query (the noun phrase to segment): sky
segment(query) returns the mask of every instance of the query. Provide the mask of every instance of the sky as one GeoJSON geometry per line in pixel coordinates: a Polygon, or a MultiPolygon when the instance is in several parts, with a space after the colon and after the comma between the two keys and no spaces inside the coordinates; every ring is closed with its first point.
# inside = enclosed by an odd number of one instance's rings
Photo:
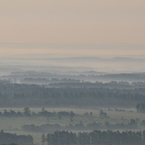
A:
{"type": "Polygon", "coordinates": [[[39,53],[64,53],[64,55],[68,53],[73,53],[77,55],[85,54],[92,55],[112,55],[124,55],[122,54],[131,55],[145,55],[144,47],[145,45],[145,0],[77,0],[11,0],[0,0],[0,43],[0,47],[1,55],[16,54],[39,53]],[[44,49],[42,47],[38,48],[24,47],[23,46],[28,44],[38,44],[44,46],[44,44],[57,44],[55,48],[50,46],[44,49]],[[13,48],[10,44],[22,44],[21,47],[13,48]],[[78,45],[84,46],[86,45],[91,47],[85,48],[75,47],[73,46],[78,45]],[[62,50],[61,46],[67,44],[71,49],[65,48],[62,50]],[[9,44],[7,47],[3,47],[3,44],[9,44]],[[135,51],[132,46],[138,46],[135,51]],[[98,48],[97,46],[101,46],[103,45],[105,49],[102,47],[98,48]],[[124,48],[120,48],[120,46],[124,46],[124,48]],[[108,50],[106,46],[109,47],[108,50]],[[96,49],[93,48],[96,46],[96,49]],[[110,47],[113,46],[113,49],[110,47]]]}

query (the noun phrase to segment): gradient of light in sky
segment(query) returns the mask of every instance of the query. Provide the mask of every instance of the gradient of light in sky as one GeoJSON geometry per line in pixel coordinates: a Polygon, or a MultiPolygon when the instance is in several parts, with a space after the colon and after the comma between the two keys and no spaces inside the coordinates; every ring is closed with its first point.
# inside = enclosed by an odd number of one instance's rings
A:
{"type": "Polygon", "coordinates": [[[0,42],[29,43],[67,43],[96,44],[118,44],[122,43],[133,44],[145,44],[145,1],[143,0],[79,0],[0,0],[0,42]]]}
{"type": "Polygon", "coordinates": [[[109,57],[122,56],[142,58],[145,58],[145,45],[104,45],[84,44],[55,44],[35,43],[0,43],[0,49],[1,51],[0,56],[3,57],[7,57],[5,56],[12,57],[53,57],[68,57],[81,56],[79,57],[86,56],[100,56],[109,57]]]}
{"type": "Polygon", "coordinates": [[[0,44],[7,43],[17,43],[15,44],[23,43],[17,47],[13,47],[10,45],[6,47],[0,46],[0,56],[4,56],[8,55],[33,53],[37,54],[42,53],[54,53],[61,54],[65,56],[68,54],[81,55],[139,55],[145,55],[145,11],[145,0],[77,0],[11,0],[0,0],[0,44]],[[88,44],[106,45],[103,50],[103,47],[91,47],[85,48],[87,49],[72,46],[75,44],[80,44],[84,46],[88,44]],[[48,47],[43,50],[43,44],[60,44],[55,47],[48,47]],[[23,47],[23,44],[27,45],[28,44],[42,44],[39,48],[29,46],[27,47],[23,47]],[[70,46],[63,48],[60,49],[61,45],[62,44],[69,44],[70,46]],[[133,45],[140,46],[135,49],[131,49],[133,45]],[[120,49],[120,44],[128,44],[120,49]],[[113,48],[109,47],[113,45],[115,46],[113,48]],[[108,50],[106,46],[107,46],[108,44],[108,50]],[[67,49],[69,47],[72,49],[67,49]]]}

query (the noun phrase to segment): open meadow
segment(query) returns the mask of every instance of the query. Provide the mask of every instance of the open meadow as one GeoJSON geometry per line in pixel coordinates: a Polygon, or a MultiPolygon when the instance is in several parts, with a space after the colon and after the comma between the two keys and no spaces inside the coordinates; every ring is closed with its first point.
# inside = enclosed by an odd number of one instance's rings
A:
{"type": "MultiPolygon", "coordinates": [[[[121,123],[128,124],[132,118],[133,119],[136,120],[139,125],[138,126],[138,130],[142,130],[145,129],[141,127],[140,124],[145,118],[145,114],[143,113],[137,113],[137,111],[133,108],[122,109],[125,111],[115,111],[112,107],[111,109],[105,108],[86,109],[78,108],[46,108],[44,109],[50,112],[57,112],[64,111],[68,112],[72,111],[76,114],[77,114],[73,119],[73,121],[70,121],[70,117],[66,116],[66,117],[63,116],[60,118],[57,116],[46,118],[48,117],[37,117],[39,116],[31,117],[0,117],[0,129],[5,131],[6,132],[15,133],[19,135],[21,134],[26,135],[30,134],[31,135],[34,137],[34,143],[38,145],[42,144],[41,143],[41,137],[43,132],[30,132],[22,130],[22,126],[25,125],[29,125],[33,124],[36,126],[40,126],[43,124],[58,124],[62,126],[65,126],[71,124],[73,125],[82,123],[82,124],[86,126],[87,124],[95,122],[105,124],[106,121],[110,123],[111,124],[121,123]],[[100,110],[102,110],[107,113],[108,118],[100,118],[100,110]],[[90,114],[91,111],[92,113],[91,117],[90,115],[83,115],[87,112],[90,114]]],[[[0,108],[0,112],[2,112],[6,109],[8,111],[13,110],[17,112],[18,111],[23,112],[24,108],[0,108]]],[[[30,108],[31,112],[33,112],[37,113],[43,109],[41,108],[30,108]]],[[[77,133],[80,130],[76,130],[77,133]]]]}

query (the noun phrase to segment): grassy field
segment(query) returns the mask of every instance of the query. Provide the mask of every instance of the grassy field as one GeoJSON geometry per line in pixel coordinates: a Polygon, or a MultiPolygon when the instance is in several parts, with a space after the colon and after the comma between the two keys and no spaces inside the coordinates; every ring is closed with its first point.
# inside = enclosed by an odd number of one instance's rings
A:
{"type": "MultiPolygon", "coordinates": [[[[31,134],[34,138],[35,144],[40,145],[41,143],[41,137],[42,133],[35,133],[25,132],[21,130],[21,126],[33,124],[39,126],[43,124],[49,123],[52,124],[59,124],[65,126],[65,125],[74,124],[80,123],[80,121],[83,122],[84,125],[86,125],[93,122],[99,122],[103,123],[106,121],[110,122],[111,124],[120,123],[127,123],[131,120],[129,119],[139,119],[140,123],[143,120],[145,120],[145,114],[141,113],[137,113],[135,109],[133,108],[129,109],[125,109],[125,112],[115,111],[109,111],[108,108],[92,109],[66,108],[45,108],[46,110],[51,112],[68,111],[68,112],[72,111],[75,113],[80,115],[75,117],[73,122],[70,122],[70,118],[68,117],[63,117],[60,119],[59,120],[57,116],[55,117],[50,117],[48,122],[47,117],[21,117],[17,118],[13,117],[12,118],[2,117],[0,119],[0,129],[6,131],[4,132],[9,132],[19,134],[26,134],[24,135],[31,134]],[[109,117],[110,118],[104,119],[100,119],[99,114],[99,113],[101,109],[103,109],[104,113],[105,111],[109,117]],[[86,112],[88,112],[88,113],[92,112],[93,114],[93,116],[86,116],[82,115],[86,112]]],[[[0,108],[0,112],[3,112],[4,110],[5,109],[8,111],[11,109],[15,111],[19,111],[23,112],[23,108],[6,108],[0,108]]],[[[31,111],[36,113],[42,110],[40,109],[42,108],[30,108],[31,111]]]]}

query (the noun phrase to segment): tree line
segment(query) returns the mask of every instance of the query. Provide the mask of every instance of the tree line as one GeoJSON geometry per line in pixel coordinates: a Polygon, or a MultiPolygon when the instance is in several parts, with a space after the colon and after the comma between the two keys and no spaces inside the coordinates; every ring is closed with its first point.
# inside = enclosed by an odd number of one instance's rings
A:
{"type": "MultiPolygon", "coordinates": [[[[101,81],[103,81],[102,80],[106,82],[114,80],[115,81],[119,81],[140,82],[145,81],[145,73],[129,73],[111,74],[100,72],[84,71],[80,73],[81,72],[71,72],[71,74],[65,73],[64,74],[60,73],[42,72],[31,71],[28,71],[24,72],[12,72],[10,75],[6,76],[6,75],[1,77],[1,78],[6,79],[10,79],[15,81],[16,80],[20,80],[26,78],[45,78],[49,79],[53,78],[64,79],[64,78],[68,79],[83,80],[90,80],[95,81],[93,80],[101,81]]],[[[63,68],[63,73],[65,69],[66,70],[67,69],[63,68]]]]}
{"type": "Polygon", "coordinates": [[[32,106],[39,107],[55,107],[55,106],[59,107],[63,106],[64,107],[94,107],[98,107],[102,106],[107,107],[132,107],[136,105],[137,103],[141,102],[145,102],[145,92],[144,88],[132,89],[123,89],[95,88],[85,88],[87,87],[79,88],[72,88],[68,87],[62,88],[48,88],[44,86],[35,85],[21,84],[10,84],[0,83],[0,106],[3,107],[22,107],[29,106],[34,107],[32,106]]]}
{"type": "MultiPolygon", "coordinates": [[[[23,131],[32,132],[42,132],[44,133],[49,132],[53,132],[57,130],[62,131],[62,130],[77,131],[88,131],[96,129],[94,130],[99,130],[116,129],[124,129],[124,130],[128,129],[128,130],[132,129],[136,129],[138,128],[138,124],[136,120],[132,119],[131,119],[129,123],[127,124],[122,123],[110,124],[107,120],[104,124],[99,122],[99,123],[96,122],[90,123],[86,125],[83,124],[83,122],[78,123],[73,125],[74,124],[65,125],[67,126],[62,126],[58,124],[48,124],[50,123],[39,125],[41,126],[37,126],[33,124],[29,125],[24,125],[21,127],[23,131]]],[[[143,120],[141,124],[144,128],[145,124],[145,120],[143,120]]]]}
{"type": "Polygon", "coordinates": [[[58,87],[62,88],[63,87],[67,87],[80,88],[84,87],[88,88],[92,87],[90,88],[107,88],[114,89],[112,88],[123,89],[130,89],[141,88],[145,88],[145,82],[133,82],[131,83],[123,81],[119,82],[114,81],[108,82],[105,83],[96,81],[95,83],[83,81],[77,82],[78,81],[74,82],[69,82],[70,81],[66,82],[61,82],[51,83],[47,85],[50,87],[58,87]]]}
{"type": "Polygon", "coordinates": [[[6,109],[5,108],[3,112],[0,112],[0,117],[35,117],[33,116],[37,117],[35,116],[42,117],[56,117],[54,116],[63,117],[68,117],[72,118],[77,115],[79,115],[73,112],[74,111],[67,112],[67,111],[51,112],[47,111],[45,108],[41,108],[43,109],[39,112],[37,113],[31,111],[29,107],[24,107],[23,112],[18,111],[18,112],[15,111],[10,109],[10,111],[6,111],[8,110],[6,109]]]}
{"type": "Polygon", "coordinates": [[[6,144],[11,145],[33,145],[33,137],[30,135],[25,136],[27,135],[20,135],[8,133],[5,133],[2,129],[0,132],[0,144],[3,145],[8,145],[6,144]]]}
{"type": "Polygon", "coordinates": [[[136,108],[137,112],[141,113],[145,113],[145,103],[140,103],[136,105],[136,108]]]}
{"type": "Polygon", "coordinates": [[[109,130],[107,131],[93,130],[95,131],[89,132],[82,132],[76,133],[65,131],[56,131],[53,133],[49,133],[45,136],[43,133],[42,137],[42,141],[43,145],[46,141],[48,145],[144,145],[145,143],[145,131],[122,131],[124,132],[116,131],[114,132],[109,130]]]}

